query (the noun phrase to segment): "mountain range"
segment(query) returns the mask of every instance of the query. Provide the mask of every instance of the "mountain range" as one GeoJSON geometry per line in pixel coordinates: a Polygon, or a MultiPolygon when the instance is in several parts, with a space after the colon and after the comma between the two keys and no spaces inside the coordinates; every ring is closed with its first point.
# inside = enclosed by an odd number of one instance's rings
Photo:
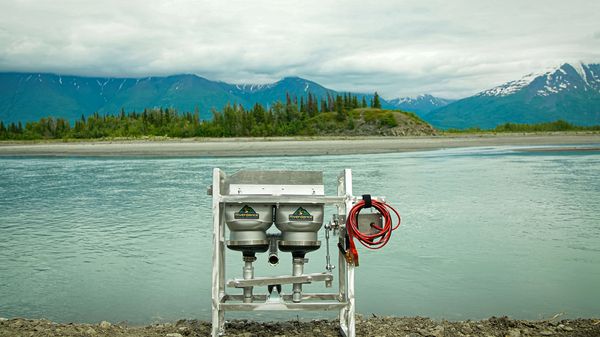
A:
{"type": "MultiPolygon", "coordinates": [[[[203,119],[211,118],[213,108],[220,109],[227,104],[240,104],[247,108],[257,103],[268,106],[277,101],[285,101],[288,94],[292,97],[306,97],[309,93],[317,97],[325,97],[329,94],[334,95],[339,92],[324,87],[314,82],[297,77],[287,77],[274,83],[254,85],[239,85],[209,80],[205,78],[188,74],[163,77],[129,78],[110,78],[67,76],[53,74],[19,73],[0,73],[0,120],[7,122],[38,120],[43,117],[52,116],[61,117],[73,120],[95,112],[104,113],[118,113],[122,108],[126,111],[141,111],[145,108],[172,107],[181,112],[198,111],[203,119]]],[[[360,100],[364,96],[369,102],[373,94],[357,94],[360,100]]],[[[384,107],[392,108],[387,102],[381,101],[384,107]]]]}
{"type": "Polygon", "coordinates": [[[535,123],[555,121],[561,119],[577,125],[600,125],[600,64],[570,64],[566,63],[551,70],[538,74],[529,74],[518,80],[508,82],[496,87],[481,92],[473,96],[465,98],[429,112],[422,116],[426,121],[439,128],[466,128],[470,127],[491,128],[507,122],[518,123],[535,123]]]}
{"type": "MultiPolygon", "coordinates": [[[[30,121],[49,116],[61,117],[72,120],[94,113],[118,113],[122,108],[126,111],[141,111],[145,108],[172,107],[180,111],[197,111],[203,119],[211,118],[213,108],[220,109],[228,103],[236,103],[248,108],[257,103],[267,106],[276,101],[285,101],[287,95],[300,98],[311,94],[319,98],[343,93],[299,77],[286,77],[274,83],[253,85],[249,84],[232,84],[211,80],[195,75],[187,74],[162,77],[128,78],[112,78],[69,76],[55,74],[6,72],[0,74],[0,120],[5,122],[30,121]]],[[[460,100],[445,99],[426,94],[411,98],[381,99],[382,107],[414,112],[437,128],[466,128],[471,127],[492,128],[505,122],[522,123],[538,123],[562,119],[578,125],[600,125],[600,64],[564,64],[549,71],[538,74],[531,74],[460,100]]],[[[361,99],[372,100],[372,94],[353,93],[361,99]]]]}
{"type": "Polygon", "coordinates": [[[429,94],[423,94],[416,97],[410,97],[396,98],[386,101],[387,104],[396,109],[413,112],[422,117],[423,117],[432,111],[450,104],[457,100],[436,97],[429,94]]]}

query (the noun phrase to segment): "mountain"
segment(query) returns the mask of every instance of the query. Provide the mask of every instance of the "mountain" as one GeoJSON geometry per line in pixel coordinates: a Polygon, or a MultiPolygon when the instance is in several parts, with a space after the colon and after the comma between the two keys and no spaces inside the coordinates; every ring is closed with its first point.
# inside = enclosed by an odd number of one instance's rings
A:
{"type": "Polygon", "coordinates": [[[67,76],[52,74],[0,73],[0,120],[9,121],[29,121],[52,115],[69,119],[73,119],[96,112],[105,113],[117,113],[121,109],[141,111],[145,108],[160,107],[175,107],[182,111],[194,111],[197,107],[201,112],[203,117],[209,116],[211,107],[221,107],[228,102],[237,102],[241,104],[249,104],[242,99],[224,90],[220,84],[195,75],[178,75],[165,77],[129,78],[107,78],[67,76]]]}
{"type": "Polygon", "coordinates": [[[428,94],[423,94],[425,95],[420,95],[414,98],[410,97],[398,98],[386,101],[395,109],[400,109],[400,110],[413,112],[422,117],[433,110],[443,107],[455,101],[456,100],[442,98],[433,96],[428,94]]]}
{"type": "Polygon", "coordinates": [[[310,92],[313,96],[322,97],[326,97],[329,93],[334,95],[338,92],[326,88],[317,83],[298,77],[286,77],[281,80],[270,84],[254,85],[248,84],[238,85],[234,85],[223,83],[223,87],[230,93],[241,98],[245,101],[255,103],[259,103],[265,106],[272,104],[273,102],[280,101],[284,102],[288,93],[291,97],[298,96],[296,97],[307,96],[310,92]]]}
{"type": "MultiPolygon", "coordinates": [[[[49,116],[62,117],[72,120],[95,113],[117,113],[122,109],[129,111],[141,111],[145,108],[172,107],[180,111],[198,111],[203,119],[212,118],[212,108],[220,109],[228,103],[236,103],[248,108],[257,103],[267,106],[276,101],[285,101],[287,93],[292,97],[307,97],[309,93],[320,98],[338,94],[338,92],[324,87],[314,82],[297,77],[287,77],[274,83],[255,85],[239,85],[209,80],[195,75],[186,74],[163,77],[129,78],[112,78],[65,76],[54,74],[13,73],[0,73],[0,119],[5,122],[30,121],[49,116]]],[[[364,94],[356,94],[360,100],[364,96],[369,103],[373,95],[364,94]]],[[[390,107],[386,101],[382,99],[382,106],[390,107]]]]}
{"type": "Polygon", "coordinates": [[[444,107],[432,111],[424,116],[425,120],[439,128],[464,128],[471,127],[492,128],[500,124],[509,122],[516,123],[536,123],[553,121],[561,119],[577,125],[600,125],[600,64],[586,64],[580,63],[574,65],[566,64],[541,74],[529,74],[518,80],[508,82],[499,86],[481,92],[473,96],[459,100],[444,107]]]}

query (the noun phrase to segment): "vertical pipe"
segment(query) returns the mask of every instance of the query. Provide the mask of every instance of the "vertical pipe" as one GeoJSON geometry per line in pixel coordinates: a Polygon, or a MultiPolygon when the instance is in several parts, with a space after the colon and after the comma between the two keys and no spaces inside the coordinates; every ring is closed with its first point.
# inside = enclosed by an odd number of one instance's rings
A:
{"type": "MultiPolygon", "coordinates": [[[[302,257],[294,257],[293,260],[293,270],[292,275],[295,276],[299,276],[303,274],[304,262],[304,258],[302,257]]],[[[297,303],[301,302],[302,294],[302,283],[294,283],[292,288],[293,292],[292,297],[292,302],[297,303]]]]}
{"type": "Polygon", "coordinates": [[[268,234],[269,246],[268,261],[270,265],[275,266],[279,263],[278,251],[278,247],[277,242],[282,239],[281,238],[281,234],[268,234]]]}
{"type": "MultiPolygon", "coordinates": [[[[244,260],[245,264],[243,268],[243,276],[244,280],[254,279],[254,268],[252,263],[257,259],[254,257],[248,257],[244,256],[244,260]]],[[[244,287],[243,291],[244,297],[243,302],[246,303],[252,303],[253,299],[253,287],[249,286],[251,287],[244,287]]]]}

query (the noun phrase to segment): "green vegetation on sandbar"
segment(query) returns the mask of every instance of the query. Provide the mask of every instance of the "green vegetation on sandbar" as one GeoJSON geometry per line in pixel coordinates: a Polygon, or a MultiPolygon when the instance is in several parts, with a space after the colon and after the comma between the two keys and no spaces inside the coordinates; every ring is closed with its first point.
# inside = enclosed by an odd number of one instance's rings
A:
{"type": "Polygon", "coordinates": [[[0,121],[0,140],[75,139],[89,139],[125,137],[130,138],[152,136],[185,138],[190,137],[236,137],[305,136],[347,134],[359,126],[370,126],[369,131],[396,127],[399,120],[412,120],[411,124],[428,125],[414,114],[398,111],[382,110],[377,92],[374,97],[368,106],[364,97],[360,102],[357,96],[346,94],[318,100],[309,94],[307,100],[287,97],[285,103],[277,102],[267,109],[258,103],[250,109],[245,109],[240,105],[227,105],[220,111],[213,110],[213,118],[209,120],[201,120],[198,113],[180,113],[173,109],[145,109],[142,113],[122,111],[115,115],[110,114],[102,115],[95,113],[87,117],[83,117],[73,122],[60,118],[46,117],[34,122],[5,124],[0,121]]]}
{"type": "Polygon", "coordinates": [[[465,129],[449,129],[444,131],[447,133],[470,133],[468,134],[477,133],[525,133],[548,132],[558,132],[581,131],[600,131],[600,125],[588,126],[578,126],[563,120],[556,120],[558,121],[533,124],[505,123],[499,125],[492,129],[469,128],[465,129]]]}

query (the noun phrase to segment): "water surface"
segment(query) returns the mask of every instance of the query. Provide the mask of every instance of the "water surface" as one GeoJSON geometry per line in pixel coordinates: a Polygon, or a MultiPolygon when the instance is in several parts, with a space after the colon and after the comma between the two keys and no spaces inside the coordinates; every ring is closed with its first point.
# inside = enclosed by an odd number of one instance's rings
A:
{"type": "MultiPolygon", "coordinates": [[[[501,147],[445,150],[415,153],[305,157],[234,158],[0,158],[0,316],[44,317],[62,322],[128,321],[135,324],[183,318],[210,319],[211,198],[205,194],[214,166],[231,173],[241,169],[305,169],[324,170],[328,193],[334,194],[336,176],[344,167],[353,169],[355,194],[371,193],[384,196],[403,213],[403,224],[382,252],[361,251],[361,264],[356,273],[357,310],[364,314],[423,316],[451,319],[477,319],[501,314],[523,319],[545,318],[561,312],[568,317],[600,317],[600,154],[596,152],[523,152],[501,147]]],[[[264,255],[258,258],[257,275],[288,273],[291,268],[285,254],[278,268],[267,267],[264,255]]],[[[323,250],[309,255],[308,272],[324,271],[323,250]]],[[[228,252],[229,277],[241,275],[240,253],[228,252]]],[[[291,317],[286,315],[263,313],[263,319],[291,317]]]]}

